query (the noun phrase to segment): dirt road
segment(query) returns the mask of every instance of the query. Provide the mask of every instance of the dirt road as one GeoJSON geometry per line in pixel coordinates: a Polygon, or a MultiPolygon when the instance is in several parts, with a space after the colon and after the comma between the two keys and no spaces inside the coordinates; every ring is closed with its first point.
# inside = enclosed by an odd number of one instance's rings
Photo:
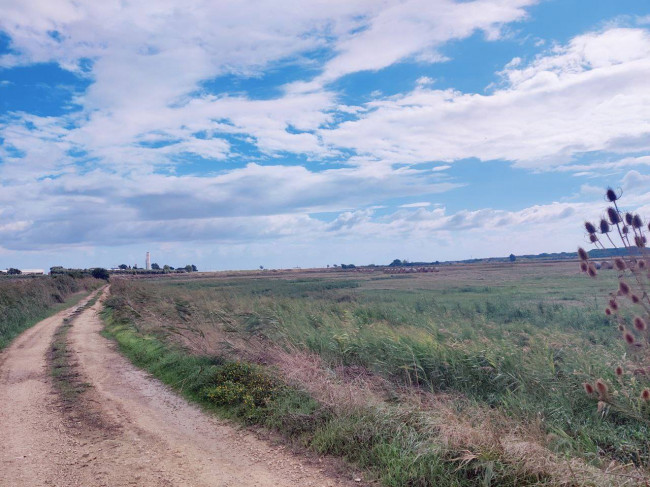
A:
{"type": "Polygon", "coordinates": [[[97,303],[76,317],[68,336],[82,380],[91,384],[80,402],[82,413],[70,414],[53,388],[46,356],[55,331],[69,311],[60,313],[41,322],[21,335],[0,357],[0,486],[24,487],[51,486],[214,486],[218,487],[251,486],[330,486],[361,485],[349,479],[325,475],[324,464],[296,456],[282,446],[274,446],[248,432],[206,415],[133,366],[116,351],[113,343],[99,335],[102,325],[97,313],[102,303],[97,303]]]}

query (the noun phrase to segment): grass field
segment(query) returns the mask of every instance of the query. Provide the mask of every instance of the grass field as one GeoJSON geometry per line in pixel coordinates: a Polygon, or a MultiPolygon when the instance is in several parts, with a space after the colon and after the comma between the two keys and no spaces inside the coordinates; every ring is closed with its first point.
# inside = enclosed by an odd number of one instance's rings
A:
{"type": "Polygon", "coordinates": [[[575,263],[464,265],[442,267],[438,273],[395,275],[347,272],[310,272],[258,273],[242,276],[201,275],[185,279],[115,280],[107,310],[108,331],[130,357],[194,399],[244,421],[265,424],[322,453],[340,455],[367,468],[387,485],[647,485],[650,462],[649,424],[605,407],[598,411],[595,402],[584,393],[582,383],[600,378],[611,384],[618,380],[613,372],[626,352],[614,325],[603,312],[608,293],[617,288],[615,271],[604,271],[595,281],[583,276],[575,263]]]}

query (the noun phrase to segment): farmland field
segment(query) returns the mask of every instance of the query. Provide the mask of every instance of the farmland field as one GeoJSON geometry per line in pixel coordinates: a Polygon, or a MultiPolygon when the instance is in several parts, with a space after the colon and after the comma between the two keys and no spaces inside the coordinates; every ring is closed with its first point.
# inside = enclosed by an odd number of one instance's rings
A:
{"type": "MultiPolygon", "coordinates": [[[[265,271],[239,275],[211,274],[143,280],[114,279],[105,313],[107,331],[133,361],[206,406],[247,423],[262,424],[315,451],[344,457],[388,485],[645,485],[650,465],[649,426],[642,416],[636,419],[597,402],[585,393],[582,384],[601,378],[612,385],[621,380],[613,373],[627,351],[614,324],[603,312],[609,293],[617,287],[616,271],[603,271],[593,280],[580,273],[576,262],[548,263],[509,263],[442,266],[438,272],[390,275],[374,271],[265,271]]],[[[631,386],[644,387],[643,379],[631,386]]]]}

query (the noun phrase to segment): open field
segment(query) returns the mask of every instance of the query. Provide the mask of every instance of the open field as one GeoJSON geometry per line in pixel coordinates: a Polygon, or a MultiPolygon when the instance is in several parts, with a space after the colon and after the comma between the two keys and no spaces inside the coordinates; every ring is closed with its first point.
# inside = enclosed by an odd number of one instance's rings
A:
{"type": "Polygon", "coordinates": [[[388,485],[621,485],[647,480],[650,452],[648,425],[605,408],[598,413],[595,402],[585,394],[581,383],[599,378],[614,384],[614,371],[626,350],[603,310],[608,293],[616,288],[616,272],[606,270],[594,281],[579,273],[576,262],[447,266],[436,273],[399,275],[358,272],[313,272],[255,273],[241,277],[201,274],[188,279],[124,280],[114,281],[108,307],[109,331],[134,360],[170,383],[183,382],[183,392],[244,421],[269,425],[318,451],[340,455],[366,468],[388,485]]]}

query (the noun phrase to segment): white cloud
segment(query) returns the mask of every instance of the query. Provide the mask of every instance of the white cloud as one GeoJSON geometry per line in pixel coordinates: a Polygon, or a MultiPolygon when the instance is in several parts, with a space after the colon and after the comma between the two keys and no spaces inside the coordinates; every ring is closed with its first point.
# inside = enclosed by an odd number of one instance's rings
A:
{"type": "Polygon", "coordinates": [[[505,159],[514,161],[520,166],[538,169],[547,169],[570,162],[575,155],[590,151],[635,152],[650,150],[650,90],[646,87],[650,75],[650,35],[646,30],[617,28],[600,33],[593,33],[577,37],[564,47],[558,47],[524,67],[518,62],[508,66],[504,72],[507,85],[489,95],[467,94],[451,90],[436,90],[419,88],[407,94],[368,103],[367,110],[356,120],[345,122],[333,130],[321,131],[324,140],[333,146],[351,148],[364,155],[394,162],[416,163],[434,160],[449,162],[474,156],[483,160],[505,159]]]}
{"type": "Polygon", "coordinates": [[[478,30],[483,30],[489,39],[497,39],[502,24],[523,19],[527,15],[524,8],[537,2],[532,0],[478,0],[466,2],[455,2],[448,0],[408,0],[403,2],[393,3],[382,9],[370,18],[367,28],[351,34],[336,44],[337,56],[327,63],[321,76],[317,79],[317,83],[328,82],[350,73],[367,70],[378,70],[413,56],[425,62],[439,62],[447,59],[436,50],[448,40],[465,38],[478,30]]]}
{"type": "Polygon", "coordinates": [[[431,203],[429,202],[416,202],[414,203],[404,204],[399,207],[402,208],[414,208],[427,207],[431,205],[431,203]]]}

